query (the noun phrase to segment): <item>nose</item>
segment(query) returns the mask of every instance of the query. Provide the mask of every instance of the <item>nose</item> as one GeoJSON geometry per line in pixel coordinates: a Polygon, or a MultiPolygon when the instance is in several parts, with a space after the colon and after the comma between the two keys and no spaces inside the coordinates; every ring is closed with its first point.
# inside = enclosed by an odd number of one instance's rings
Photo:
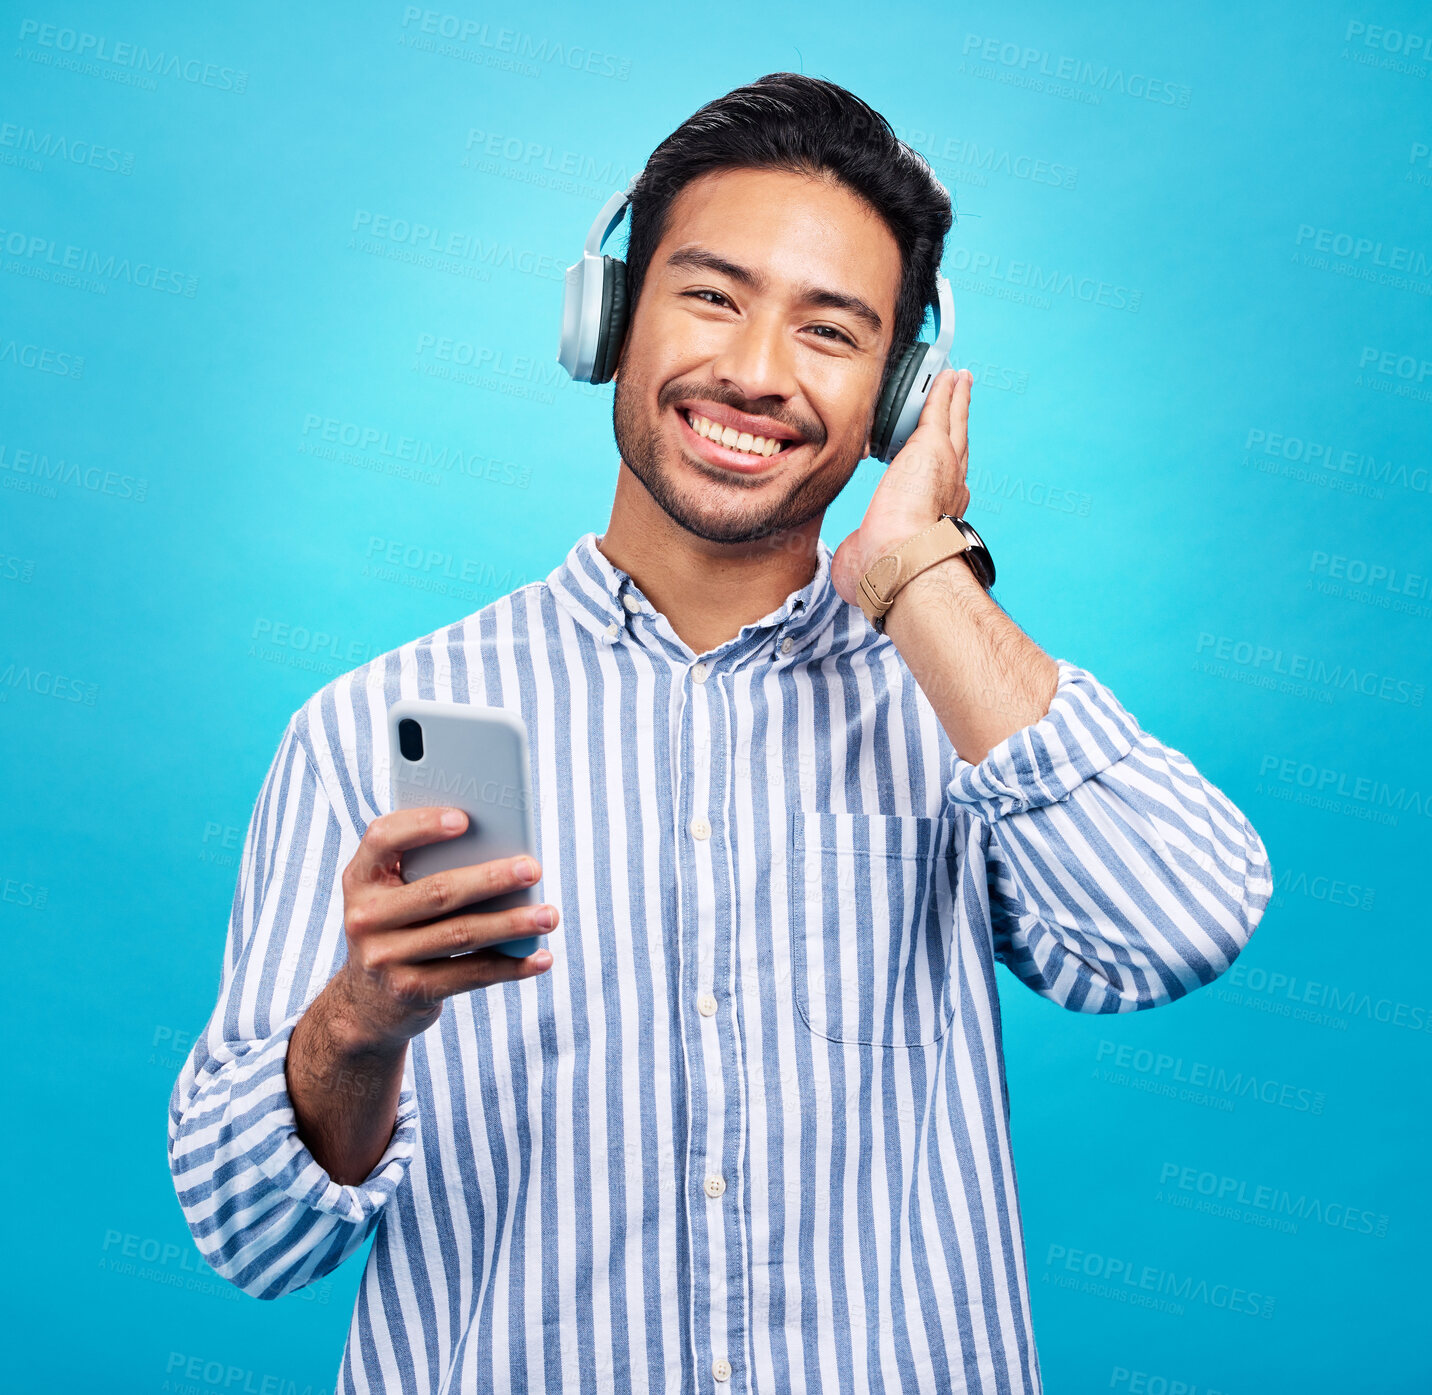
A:
{"type": "Polygon", "coordinates": [[[788,399],[796,394],[793,360],[787,326],[783,317],[774,311],[753,311],[732,327],[712,365],[713,374],[730,385],[748,401],[770,398],[788,399]]]}

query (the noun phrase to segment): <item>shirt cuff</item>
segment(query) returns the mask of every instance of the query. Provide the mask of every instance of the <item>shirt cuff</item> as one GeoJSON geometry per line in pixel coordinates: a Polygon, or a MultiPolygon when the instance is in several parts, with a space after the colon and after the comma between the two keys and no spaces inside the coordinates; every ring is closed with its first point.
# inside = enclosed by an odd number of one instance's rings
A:
{"type": "Polygon", "coordinates": [[[1142,732],[1136,720],[1089,671],[1058,658],[1058,685],[1046,716],[1008,736],[990,750],[977,765],[956,755],[946,791],[949,800],[972,808],[987,822],[1065,799],[1075,788],[1128,754],[1142,732]]]}
{"type": "Polygon", "coordinates": [[[335,1182],[300,1138],[285,1075],[287,1051],[293,1029],[304,1012],[300,1010],[285,1020],[244,1064],[244,1080],[230,1095],[235,1113],[252,1118],[234,1129],[241,1135],[257,1124],[262,1133],[247,1150],[249,1159],[290,1199],[314,1211],[333,1215],[350,1223],[367,1224],[397,1190],[416,1151],[418,1104],[414,1090],[405,1085],[400,1090],[394,1132],[386,1149],[364,1181],[346,1185],[335,1182]]]}

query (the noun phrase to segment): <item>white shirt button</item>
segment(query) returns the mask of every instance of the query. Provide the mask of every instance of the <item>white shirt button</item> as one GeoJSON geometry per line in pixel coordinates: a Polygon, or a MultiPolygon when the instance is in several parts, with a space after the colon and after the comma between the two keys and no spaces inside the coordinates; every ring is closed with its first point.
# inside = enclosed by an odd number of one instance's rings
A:
{"type": "Polygon", "coordinates": [[[627,610],[632,613],[639,613],[643,608],[640,600],[630,592],[626,592],[623,597],[623,602],[627,610]]]}
{"type": "Polygon", "coordinates": [[[611,622],[606,628],[605,633],[608,638],[613,639],[619,634],[619,625],[615,622],[611,622]]]}
{"type": "Polygon", "coordinates": [[[731,1372],[730,1362],[723,1358],[718,1358],[712,1362],[712,1373],[715,1380],[724,1382],[729,1379],[731,1372]]]}
{"type": "Polygon", "coordinates": [[[702,993],[697,1000],[697,1008],[700,1014],[706,1017],[710,1017],[716,1013],[718,1005],[714,996],[708,993],[702,993]]]}
{"type": "Polygon", "coordinates": [[[794,646],[794,639],[789,636],[783,638],[780,644],[780,649],[782,653],[789,653],[794,646]]]}
{"type": "Polygon", "coordinates": [[[693,837],[703,840],[709,837],[711,832],[711,826],[706,818],[698,816],[691,820],[689,829],[693,837]]]}
{"type": "Polygon", "coordinates": [[[695,682],[702,683],[706,681],[709,671],[709,665],[703,661],[699,661],[690,667],[691,676],[695,682]]]}
{"type": "Polygon", "coordinates": [[[711,1176],[706,1179],[704,1186],[707,1195],[713,1198],[720,1197],[724,1192],[726,1185],[723,1177],[717,1176],[711,1176]]]}

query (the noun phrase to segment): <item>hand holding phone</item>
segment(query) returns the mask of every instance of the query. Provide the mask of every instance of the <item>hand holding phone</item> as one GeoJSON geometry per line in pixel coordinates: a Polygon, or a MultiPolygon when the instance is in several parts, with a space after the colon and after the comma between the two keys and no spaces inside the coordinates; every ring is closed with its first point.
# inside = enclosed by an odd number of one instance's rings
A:
{"type": "Polygon", "coordinates": [[[559,922],[555,906],[522,904],[504,910],[480,911],[477,906],[535,885],[541,868],[526,854],[440,871],[407,883],[400,872],[404,855],[416,848],[459,838],[468,828],[467,816],[459,811],[456,826],[445,825],[442,806],[397,810],[372,820],[342,877],[345,934],[349,945],[344,1006],[352,1038],[374,1048],[412,1039],[439,1019],[443,999],[457,993],[541,974],[553,963],[550,953],[540,949],[523,959],[497,952],[494,946],[520,935],[543,934],[559,922]],[[531,877],[520,876],[518,863],[531,860],[531,877]],[[550,912],[550,926],[541,921],[550,912]]]}
{"type": "Polygon", "coordinates": [[[371,821],[342,877],[348,961],[343,969],[342,1018],[351,1041],[376,1049],[412,1039],[439,1019],[443,999],[464,991],[541,974],[553,961],[538,939],[559,922],[557,907],[537,902],[536,885],[542,873],[536,860],[525,730],[519,716],[497,709],[404,699],[389,707],[392,811],[371,821]]]}

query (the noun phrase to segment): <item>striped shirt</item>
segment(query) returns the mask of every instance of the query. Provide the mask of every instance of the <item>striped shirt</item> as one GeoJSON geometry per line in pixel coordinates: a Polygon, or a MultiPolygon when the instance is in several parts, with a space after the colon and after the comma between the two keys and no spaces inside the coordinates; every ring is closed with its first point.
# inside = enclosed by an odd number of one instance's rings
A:
{"type": "Polygon", "coordinates": [[[1030,1392],[1041,1390],[1010,1136],[995,964],[1071,1011],[1117,1014],[1165,1004],[1223,973],[1249,939],[1272,891],[1269,859],[1248,819],[1181,754],[1154,739],[1089,672],[1062,659],[1050,711],[972,764],[960,758],[894,646],[834,590],[824,541],[813,580],[724,644],[697,656],[587,532],[547,577],[328,683],[290,718],[256,804],[241,858],[216,1008],[172,1090],[168,1149],[178,1198],[203,1257],[245,1293],[272,1300],[322,1278],[373,1236],[336,1381],[340,1391],[1030,1392]],[[363,1183],[337,1185],[300,1140],[283,1070],[290,1031],[346,956],[340,877],[369,821],[390,809],[385,711],[400,696],[501,706],[528,725],[542,898],[561,910],[549,972],[453,997],[407,1053],[395,1133],[363,1183]]]}

